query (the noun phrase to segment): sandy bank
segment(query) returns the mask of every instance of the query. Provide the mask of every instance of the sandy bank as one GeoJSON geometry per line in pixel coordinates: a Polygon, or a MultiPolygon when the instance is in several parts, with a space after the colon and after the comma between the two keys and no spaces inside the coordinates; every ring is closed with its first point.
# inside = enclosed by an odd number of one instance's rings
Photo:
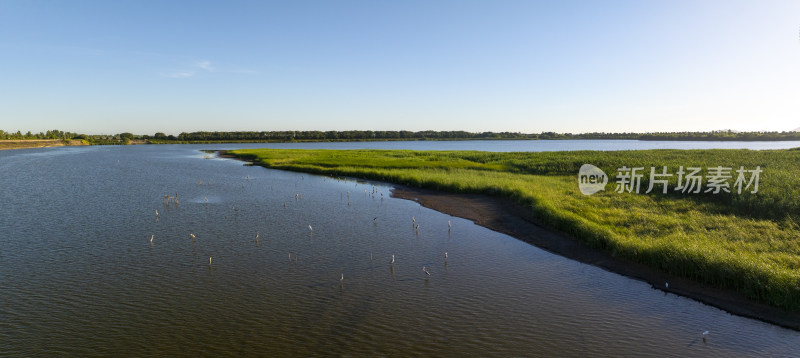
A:
{"type": "Polygon", "coordinates": [[[74,146],[87,145],[86,143],[80,140],[70,140],[64,141],[55,139],[57,140],[0,140],[0,150],[32,148],[48,147],[61,146],[74,146]]]}

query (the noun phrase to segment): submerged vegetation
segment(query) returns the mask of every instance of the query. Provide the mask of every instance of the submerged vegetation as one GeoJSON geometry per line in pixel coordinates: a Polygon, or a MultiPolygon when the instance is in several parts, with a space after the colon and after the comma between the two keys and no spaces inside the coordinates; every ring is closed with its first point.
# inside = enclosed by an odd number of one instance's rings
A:
{"type": "Polygon", "coordinates": [[[800,311],[800,150],[658,150],[599,152],[594,151],[515,153],[460,151],[354,150],[291,150],[257,149],[228,151],[233,155],[256,162],[266,167],[338,176],[350,176],[461,193],[478,193],[507,197],[530,209],[537,218],[550,227],[569,234],[596,248],[609,251],[615,256],[645,264],[663,271],[718,287],[734,289],[751,299],[793,311],[800,311]],[[684,193],[673,190],[678,184],[677,174],[669,177],[668,193],[664,194],[658,189],[648,194],[643,193],[649,184],[650,166],[660,171],[665,165],[672,174],[682,167],[701,167],[706,175],[706,168],[721,166],[733,168],[732,189],[738,168],[761,169],[758,193],[752,193],[752,187],[739,194],[735,189],[730,193],[684,193]],[[605,190],[589,196],[580,193],[576,174],[584,163],[596,165],[610,176],[605,190]],[[640,193],[617,192],[615,180],[618,167],[645,167],[640,193]]]}

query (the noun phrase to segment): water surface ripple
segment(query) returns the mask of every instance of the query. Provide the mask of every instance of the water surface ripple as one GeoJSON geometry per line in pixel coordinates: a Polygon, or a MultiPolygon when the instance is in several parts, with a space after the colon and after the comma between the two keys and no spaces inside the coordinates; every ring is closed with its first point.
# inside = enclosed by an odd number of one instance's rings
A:
{"type": "Polygon", "coordinates": [[[0,298],[0,355],[25,356],[165,355],[178,356],[246,355],[251,356],[693,356],[797,356],[800,333],[733,315],[691,300],[652,289],[647,284],[553,255],[510,237],[422,207],[413,202],[389,198],[391,186],[249,167],[233,160],[209,159],[198,148],[219,149],[221,146],[145,146],[36,149],[0,152],[0,298]],[[164,203],[163,195],[179,195],[179,205],[164,203]],[[421,227],[418,233],[412,228],[412,215],[421,227]],[[700,333],[711,331],[705,343],[700,333]],[[448,235],[447,220],[454,224],[448,235]]]}

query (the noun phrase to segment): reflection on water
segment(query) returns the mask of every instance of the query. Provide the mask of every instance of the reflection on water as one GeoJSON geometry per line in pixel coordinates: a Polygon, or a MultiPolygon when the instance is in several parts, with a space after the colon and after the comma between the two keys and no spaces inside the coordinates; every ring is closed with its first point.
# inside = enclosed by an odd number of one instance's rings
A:
{"type": "Polygon", "coordinates": [[[216,145],[56,148],[0,153],[0,236],[0,355],[112,355],[120,352],[137,355],[284,355],[573,356],[791,356],[800,344],[800,333],[736,316],[681,297],[653,290],[646,284],[556,256],[502,234],[421,207],[413,202],[389,198],[389,186],[249,167],[232,160],[206,160],[197,148],[220,148],[216,145]],[[166,203],[163,196],[179,194],[179,204],[166,203]],[[702,331],[711,332],[703,343],[702,331]]]}

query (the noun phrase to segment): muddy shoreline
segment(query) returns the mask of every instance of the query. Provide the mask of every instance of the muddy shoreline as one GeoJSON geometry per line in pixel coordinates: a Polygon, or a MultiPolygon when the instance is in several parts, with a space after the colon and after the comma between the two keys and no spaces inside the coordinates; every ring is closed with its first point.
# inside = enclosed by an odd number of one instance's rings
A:
{"type": "MultiPolygon", "coordinates": [[[[732,290],[716,288],[690,280],[661,272],[642,264],[614,257],[610,253],[592,248],[577,239],[548,228],[536,219],[530,210],[508,199],[478,194],[459,194],[405,186],[392,183],[386,183],[393,186],[391,197],[414,201],[425,207],[450,215],[470,220],[479,225],[498,232],[503,233],[558,255],[597,267],[648,283],[655,289],[687,297],[734,314],[759,320],[794,330],[800,331],[800,312],[791,312],[747,299],[739,293],[732,290]]],[[[242,160],[219,150],[217,156],[242,160]]],[[[251,161],[244,160],[249,163],[256,164],[251,161]]]]}
{"type": "Polygon", "coordinates": [[[614,257],[606,252],[591,248],[579,240],[546,228],[534,218],[530,211],[508,199],[474,194],[457,194],[391,184],[396,187],[392,191],[392,197],[415,201],[421,205],[440,212],[470,220],[489,229],[506,234],[558,255],[649,283],[655,289],[691,298],[734,314],[760,320],[795,330],[800,330],[800,313],[789,312],[767,305],[751,301],[735,291],[715,288],[686,279],[664,273],[644,265],[614,257]]]}

